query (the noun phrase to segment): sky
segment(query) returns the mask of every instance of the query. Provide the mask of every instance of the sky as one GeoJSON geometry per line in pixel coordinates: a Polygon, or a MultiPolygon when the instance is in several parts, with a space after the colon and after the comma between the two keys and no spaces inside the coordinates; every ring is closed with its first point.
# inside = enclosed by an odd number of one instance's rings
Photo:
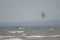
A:
{"type": "Polygon", "coordinates": [[[34,22],[32,21],[36,22],[39,21],[37,22],[41,21],[45,21],[49,20],[47,21],[52,20],[60,20],[60,0],[0,0],[0,22],[34,22]],[[41,15],[41,12],[45,12],[46,13],[46,17],[43,19],[41,15]]]}

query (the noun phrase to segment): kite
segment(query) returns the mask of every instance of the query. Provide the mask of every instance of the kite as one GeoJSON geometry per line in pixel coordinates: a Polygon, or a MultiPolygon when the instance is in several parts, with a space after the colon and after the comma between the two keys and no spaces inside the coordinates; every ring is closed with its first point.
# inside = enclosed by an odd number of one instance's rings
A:
{"type": "Polygon", "coordinates": [[[43,19],[44,19],[46,15],[45,16],[45,12],[42,12],[41,15],[43,19]]]}

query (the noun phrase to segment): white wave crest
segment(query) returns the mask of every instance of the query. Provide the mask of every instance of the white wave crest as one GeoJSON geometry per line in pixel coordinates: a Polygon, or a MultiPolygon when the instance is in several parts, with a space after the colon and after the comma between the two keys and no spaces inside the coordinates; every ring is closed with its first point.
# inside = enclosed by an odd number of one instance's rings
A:
{"type": "Polygon", "coordinates": [[[24,31],[15,31],[18,33],[24,33],[24,31]]]}
{"type": "Polygon", "coordinates": [[[55,29],[51,28],[52,29],[48,29],[52,31],[55,29]]]}
{"type": "Polygon", "coordinates": [[[8,31],[8,33],[23,33],[25,31],[8,31]]]}
{"type": "Polygon", "coordinates": [[[60,37],[60,35],[53,35],[51,36],[47,36],[50,37],[60,37]]]}
{"type": "Polygon", "coordinates": [[[20,38],[13,38],[11,39],[4,39],[7,40],[24,40],[20,38]]]}
{"type": "Polygon", "coordinates": [[[17,28],[21,30],[24,28],[17,28]]]}
{"type": "Polygon", "coordinates": [[[8,37],[12,38],[14,36],[0,36],[0,39],[4,37],[8,37]]]}
{"type": "Polygon", "coordinates": [[[36,35],[26,36],[26,35],[23,37],[32,38],[38,38],[49,37],[60,37],[60,35],[56,35],[48,36],[40,36],[36,35]]]}
{"type": "Polygon", "coordinates": [[[16,33],[16,31],[8,31],[8,33],[16,33]]]}

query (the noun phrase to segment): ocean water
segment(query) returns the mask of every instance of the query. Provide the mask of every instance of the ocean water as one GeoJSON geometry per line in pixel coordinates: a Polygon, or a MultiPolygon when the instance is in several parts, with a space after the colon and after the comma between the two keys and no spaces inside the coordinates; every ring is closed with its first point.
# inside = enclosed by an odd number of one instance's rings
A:
{"type": "Polygon", "coordinates": [[[0,40],[60,40],[60,26],[11,26],[13,27],[9,26],[5,26],[5,27],[0,26],[0,40]]]}

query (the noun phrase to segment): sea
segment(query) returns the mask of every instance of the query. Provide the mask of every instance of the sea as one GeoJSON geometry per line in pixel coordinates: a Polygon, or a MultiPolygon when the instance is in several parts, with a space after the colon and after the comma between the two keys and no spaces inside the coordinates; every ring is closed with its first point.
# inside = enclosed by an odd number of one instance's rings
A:
{"type": "Polygon", "coordinates": [[[0,26],[0,40],[60,40],[60,26],[0,26]]]}

